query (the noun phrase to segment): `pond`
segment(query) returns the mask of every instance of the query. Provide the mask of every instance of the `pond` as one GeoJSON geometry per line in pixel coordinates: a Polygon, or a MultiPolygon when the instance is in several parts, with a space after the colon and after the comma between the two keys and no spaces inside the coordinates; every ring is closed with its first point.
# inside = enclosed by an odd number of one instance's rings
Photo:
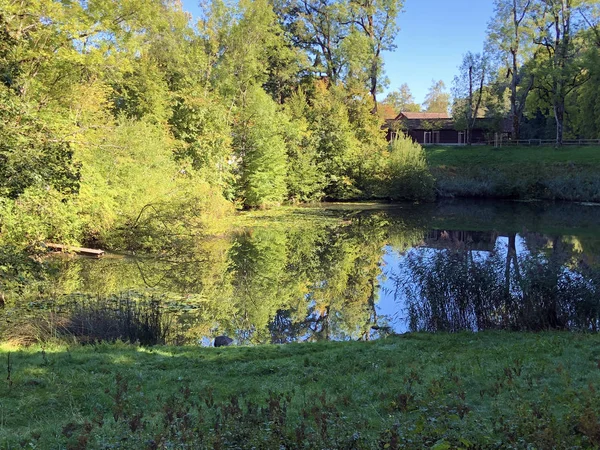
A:
{"type": "Polygon", "coordinates": [[[187,242],[159,256],[111,255],[98,259],[63,257],[52,259],[53,275],[45,284],[9,303],[2,313],[2,321],[19,322],[18,318],[52,314],[56,317],[79,317],[70,328],[107,327],[100,318],[102,309],[122,313],[133,305],[145,305],[149,310],[135,313],[152,322],[163,321],[161,342],[208,345],[216,335],[232,336],[238,344],[284,343],[296,341],[373,339],[386,334],[413,331],[447,331],[501,329],[524,330],[565,329],[596,331],[600,323],[600,206],[589,205],[454,200],[434,204],[412,205],[337,204],[291,209],[286,215],[261,216],[225,236],[187,242]]]}

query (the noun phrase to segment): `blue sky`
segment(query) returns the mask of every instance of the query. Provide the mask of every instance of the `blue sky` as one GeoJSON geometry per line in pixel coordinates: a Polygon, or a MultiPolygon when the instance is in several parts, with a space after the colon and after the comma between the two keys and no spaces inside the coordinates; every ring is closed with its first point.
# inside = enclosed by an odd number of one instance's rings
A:
{"type": "Polygon", "coordinates": [[[390,82],[389,89],[396,90],[403,82],[408,84],[417,102],[422,103],[433,79],[444,81],[449,90],[464,54],[469,51],[478,52],[482,51],[486,34],[487,24],[493,14],[493,0],[406,0],[403,14],[399,18],[400,32],[396,40],[397,49],[392,53],[385,54],[385,69],[390,82]]]}
{"type": "MultiPolygon", "coordinates": [[[[493,13],[493,0],[405,0],[404,13],[399,16],[400,32],[396,40],[397,48],[394,52],[385,54],[385,69],[390,82],[388,90],[396,90],[403,82],[408,84],[417,102],[421,104],[433,80],[444,80],[449,90],[464,53],[469,51],[478,52],[482,50],[487,24],[493,13]]],[[[183,0],[184,9],[196,15],[198,11],[198,0],[183,0]]]]}

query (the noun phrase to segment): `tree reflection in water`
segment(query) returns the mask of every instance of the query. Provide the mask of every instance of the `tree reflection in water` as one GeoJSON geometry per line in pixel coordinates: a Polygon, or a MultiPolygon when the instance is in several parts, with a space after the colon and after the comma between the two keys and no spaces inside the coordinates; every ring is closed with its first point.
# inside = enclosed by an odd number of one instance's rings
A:
{"type": "Polygon", "coordinates": [[[463,201],[455,205],[396,206],[358,210],[349,208],[333,212],[340,220],[307,220],[253,226],[227,236],[199,241],[187,241],[163,254],[150,257],[109,257],[99,260],[70,258],[56,260],[56,277],[13,298],[0,314],[23,319],[52,310],[67,314],[83,295],[103,299],[116,295],[160,297],[163,310],[173,321],[170,343],[209,342],[212,337],[222,335],[233,336],[238,344],[280,343],[337,339],[372,339],[391,331],[415,330],[444,331],[498,329],[540,330],[549,328],[598,330],[599,322],[599,244],[588,231],[598,226],[600,211],[570,207],[570,215],[581,228],[568,229],[569,233],[543,233],[545,216],[553,226],[559,216],[551,206],[546,213],[538,206],[466,206],[463,201]],[[540,232],[514,232],[530,226],[540,232]],[[472,225],[475,230],[509,230],[505,231],[468,231],[472,225]],[[407,316],[406,323],[393,319],[407,316]]]}
{"type": "Polygon", "coordinates": [[[467,241],[438,251],[423,247],[411,250],[403,261],[405,277],[402,293],[407,307],[411,331],[447,331],[501,329],[521,330],[570,329],[597,331],[600,324],[600,270],[583,256],[569,238],[528,233],[518,235],[512,233],[497,241],[492,250],[472,249],[467,241]]]}

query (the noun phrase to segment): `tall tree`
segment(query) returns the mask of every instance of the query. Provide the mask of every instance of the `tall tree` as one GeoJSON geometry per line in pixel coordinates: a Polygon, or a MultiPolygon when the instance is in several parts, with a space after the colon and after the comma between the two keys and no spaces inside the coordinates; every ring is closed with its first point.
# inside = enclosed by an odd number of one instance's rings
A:
{"type": "Polygon", "coordinates": [[[282,203],[286,195],[286,147],[282,128],[281,111],[278,111],[275,103],[259,86],[252,86],[246,91],[240,106],[240,113],[233,131],[234,137],[234,149],[239,162],[240,188],[240,194],[246,207],[263,207],[282,203]]]}
{"type": "Polygon", "coordinates": [[[317,76],[325,76],[334,84],[341,78],[346,61],[340,47],[350,31],[345,23],[347,15],[346,8],[337,0],[280,0],[275,2],[274,8],[277,15],[284,28],[290,33],[294,44],[308,52],[311,56],[313,65],[312,70],[317,76]]]}
{"type": "Polygon", "coordinates": [[[600,137],[600,48],[590,48],[587,53],[584,60],[584,69],[587,73],[589,77],[588,81],[570,96],[567,109],[571,111],[570,118],[571,127],[578,138],[595,138],[600,137]]]}
{"type": "Polygon", "coordinates": [[[543,50],[536,62],[536,87],[551,106],[556,124],[556,146],[561,146],[563,142],[566,107],[566,100],[568,95],[587,81],[588,75],[582,68],[581,49],[581,41],[576,38],[576,32],[582,29],[583,21],[578,19],[576,15],[584,4],[583,0],[539,0],[542,12],[537,24],[537,35],[533,41],[543,50]]]}
{"type": "Polygon", "coordinates": [[[448,113],[450,105],[450,94],[446,92],[446,88],[445,83],[441,80],[437,82],[433,80],[430,88],[423,104],[423,108],[425,112],[438,113],[448,113]]]}
{"type": "Polygon", "coordinates": [[[369,90],[377,110],[377,95],[381,87],[383,71],[383,65],[382,52],[395,49],[394,40],[399,30],[397,19],[403,5],[403,0],[350,0],[349,7],[351,20],[356,29],[367,38],[370,52],[368,66],[369,90]]]}
{"type": "Polygon", "coordinates": [[[488,48],[500,61],[506,72],[506,77],[509,81],[510,87],[510,110],[513,139],[519,140],[520,128],[527,97],[533,86],[533,75],[523,69],[523,64],[530,55],[535,24],[533,18],[539,4],[534,0],[495,0],[495,7],[494,16],[488,27],[488,48]]]}
{"type": "Polygon", "coordinates": [[[471,145],[471,133],[481,109],[484,93],[484,89],[488,72],[488,65],[486,57],[481,54],[475,54],[468,52],[464,57],[461,65],[459,69],[459,74],[454,80],[454,92],[455,102],[453,113],[458,123],[464,123],[466,132],[466,144],[471,145]]]}
{"type": "Polygon", "coordinates": [[[593,0],[585,0],[581,6],[579,11],[588,29],[590,34],[591,40],[596,47],[600,48],[600,6],[597,1],[593,0]]]}

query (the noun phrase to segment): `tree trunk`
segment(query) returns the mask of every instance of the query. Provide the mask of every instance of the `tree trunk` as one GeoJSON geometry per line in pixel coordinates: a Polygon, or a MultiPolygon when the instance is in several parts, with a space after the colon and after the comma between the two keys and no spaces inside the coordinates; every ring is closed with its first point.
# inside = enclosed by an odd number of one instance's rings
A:
{"type": "Polygon", "coordinates": [[[467,128],[465,137],[467,145],[471,146],[471,123],[473,115],[472,107],[473,105],[473,69],[472,64],[469,68],[469,95],[468,99],[467,122],[467,128]]]}
{"type": "Polygon", "coordinates": [[[564,123],[565,102],[564,97],[562,97],[555,100],[554,110],[556,125],[556,147],[560,147],[563,145],[564,123]]]}
{"type": "Polygon", "coordinates": [[[378,80],[377,82],[378,74],[378,69],[377,58],[374,58],[371,67],[371,83],[370,92],[373,99],[374,104],[373,113],[377,113],[378,106],[377,101],[377,94],[378,80]]]}
{"type": "Polygon", "coordinates": [[[518,80],[517,73],[518,69],[517,52],[513,50],[512,54],[513,60],[512,68],[511,91],[511,104],[512,126],[513,139],[518,140],[520,136],[520,115],[518,111],[517,104],[517,88],[518,80]]]}

